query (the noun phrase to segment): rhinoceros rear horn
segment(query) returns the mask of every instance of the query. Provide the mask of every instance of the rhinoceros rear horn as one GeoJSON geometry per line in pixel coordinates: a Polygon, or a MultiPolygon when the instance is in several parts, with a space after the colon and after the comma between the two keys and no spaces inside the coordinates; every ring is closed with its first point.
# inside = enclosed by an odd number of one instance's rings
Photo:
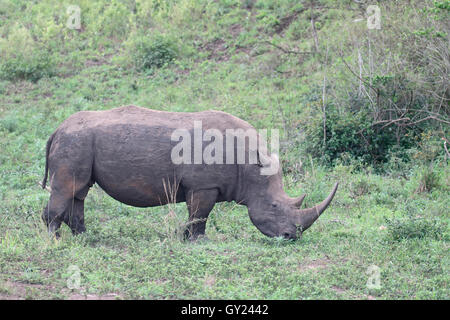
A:
{"type": "Polygon", "coordinates": [[[303,231],[309,228],[326,209],[329,205],[334,197],[338,187],[338,183],[336,183],[333,189],[327,198],[319,204],[311,208],[303,209],[298,211],[298,217],[297,224],[303,231]]]}
{"type": "Polygon", "coordinates": [[[305,197],[306,197],[306,194],[305,194],[301,196],[296,198],[290,198],[289,200],[293,206],[297,207],[295,208],[300,208],[303,202],[305,197]]]}

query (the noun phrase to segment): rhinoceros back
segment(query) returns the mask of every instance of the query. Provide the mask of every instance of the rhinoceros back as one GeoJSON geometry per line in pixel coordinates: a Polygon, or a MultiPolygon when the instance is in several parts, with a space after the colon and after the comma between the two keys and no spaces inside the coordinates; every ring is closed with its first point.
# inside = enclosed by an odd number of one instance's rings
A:
{"type": "Polygon", "coordinates": [[[80,139],[89,140],[83,146],[92,146],[90,150],[82,150],[87,158],[92,156],[92,178],[112,197],[126,204],[144,207],[161,205],[174,201],[185,201],[185,196],[182,191],[183,187],[203,189],[216,188],[220,191],[220,196],[225,200],[233,200],[236,180],[238,173],[238,167],[222,164],[207,165],[191,164],[175,165],[171,158],[171,152],[176,142],[171,139],[173,132],[178,129],[193,131],[194,121],[201,122],[204,130],[212,128],[225,132],[228,128],[238,128],[247,129],[252,128],[247,122],[225,113],[216,111],[209,111],[189,113],[156,111],[134,106],[128,106],[104,111],[85,111],[77,113],[68,118],[58,129],[59,135],[66,137],[65,141],[80,139]]]}

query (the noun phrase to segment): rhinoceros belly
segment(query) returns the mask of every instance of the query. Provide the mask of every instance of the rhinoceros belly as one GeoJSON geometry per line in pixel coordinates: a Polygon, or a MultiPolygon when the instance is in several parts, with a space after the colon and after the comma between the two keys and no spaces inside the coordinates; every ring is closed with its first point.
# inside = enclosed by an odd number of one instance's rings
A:
{"type": "Polygon", "coordinates": [[[173,129],[161,127],[151,127],[139,125],[116,125],[97,129],[95,133],[93,174],[95,180],[101,188],[118,201],[130,205],[144,207],[164,205],[170,202],[177,202],[184,201],[184,192],[180,188],[180,177],[176,177],[175,168],[170,158],[171,150],[171,144],[170,137],[173,129]]]}

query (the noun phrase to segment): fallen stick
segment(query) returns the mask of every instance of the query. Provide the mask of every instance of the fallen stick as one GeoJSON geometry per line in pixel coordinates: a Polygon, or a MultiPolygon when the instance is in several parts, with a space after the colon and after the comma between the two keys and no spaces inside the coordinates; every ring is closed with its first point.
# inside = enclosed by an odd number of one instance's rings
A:
{"type": "MultiPolygon", "coordinates": [[[[49,186],[45,186],[45,190],[51,193],[52,190],[51,189],[49,186]]],[[[42,182],[38,182],[37,184],[42,188],[42,182]]]]}
{"type": "Polygon", "coordinates": [[[443,137],[442,140],[444,140],[444,147],[446,154],[447,157],[450,158],[450,154],[447,148],[447,144],[448,140],[447,139],[443,137]]]}

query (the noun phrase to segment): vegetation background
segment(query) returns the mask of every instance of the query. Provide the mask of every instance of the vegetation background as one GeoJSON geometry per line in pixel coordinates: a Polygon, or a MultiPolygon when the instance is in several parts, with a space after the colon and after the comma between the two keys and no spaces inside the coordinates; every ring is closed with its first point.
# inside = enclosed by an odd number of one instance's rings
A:
{"type": "Polygon", "coordinates": [[[46,1],[0,0],[0,298],[146,299],[449,299],[449,143],[449,45],[450,1],[410,0],[399,1],[265,0],[178,0],[46,1]],[[307,193],[307,207],[325,198],[335,180],[340,181],[340,188],[330,210],[297,242],[266,238],[252,225],[244,208],[233,204],[217,204],[207,224],[208,241],[184,242],[179,236],[188,215],[183,204],[141,210],[116,202],[95,185],[86,200],[86,233],[73,238],[66,226],[59,241],[49,238],[39,217],[49,195],[37,185],[44,173],[46,139],[65,118],[78,111],[106,109],[129,104],[170,111],[222,110],[243,118],[258,128],[278,128],[281,133],[281,157],[285,178],[285,188],[291,196],[307,193]],[[380,29],[368,28],[367,20],[373,22],[375,11],[368,10],[369,3],[380,8],[380,29]],[[73,28],[76,11],[80,8],[80,28],[73,28]]]}

